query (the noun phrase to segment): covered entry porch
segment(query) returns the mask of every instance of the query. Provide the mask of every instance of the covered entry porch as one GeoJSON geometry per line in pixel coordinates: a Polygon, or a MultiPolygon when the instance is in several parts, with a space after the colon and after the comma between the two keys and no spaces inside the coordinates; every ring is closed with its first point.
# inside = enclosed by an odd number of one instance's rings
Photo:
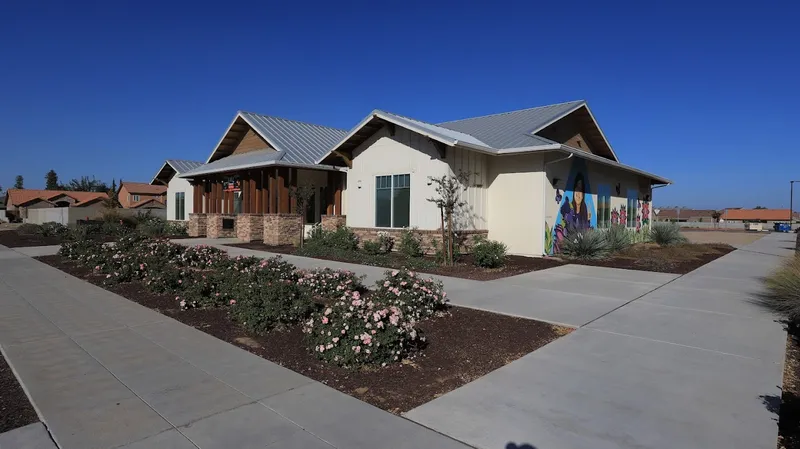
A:
{"type": "Polygon", "coordinates": [[[268,166],[204,174],[192,174],[189,180],[193,190],[193,200],[188,229],[190,236],[206,236],[210,238],[236,237],[244,241],[262,240],[267,244],[281,245],[286,244],[296,244],[300,237],[303,227],[320,223],[333,227],[344,224],[343,207],[343,192],[345,188],[345,172],[336,170],[305,168],[293,166],[268,166]],[[300,209],[296,196],[292,194],[298,186],[311,186],[314,192],[305,211],[300,209]]]}

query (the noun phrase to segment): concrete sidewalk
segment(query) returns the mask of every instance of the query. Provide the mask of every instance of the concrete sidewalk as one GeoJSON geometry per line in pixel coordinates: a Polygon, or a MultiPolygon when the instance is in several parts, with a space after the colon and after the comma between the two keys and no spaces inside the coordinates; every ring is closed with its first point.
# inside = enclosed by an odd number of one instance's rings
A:
{"type": "MultiPolygon", "coordinates": [[[[57,270],[16,251],[0,247],[0,344],[54,440],[63,449],[118,448],[279,448],[460,448],[468,446],[402,418],[392,415],[109,292],[57,270]]],[[[20,428],[14,435],[2,434],[0,441],[19,441],[20,428]]],[[[33,448],[36,441],[32,437],[24,443],[33,448]]]]}
{"type": "Polygon", "coordinates": [[[661,448],[774,449],[777,437],[777,417],[770,407],[780,401],[786,333],[775,317],[749,302],[761,289],[761,279],[795,251],[789,249],[795,235],[771,234],[646,294],[554,342],[479,379],[409,412],[407,417],[480,448],[500,448],[509,442],[529,444],[538,449],[572,448],[576,449],[661,448]]]}

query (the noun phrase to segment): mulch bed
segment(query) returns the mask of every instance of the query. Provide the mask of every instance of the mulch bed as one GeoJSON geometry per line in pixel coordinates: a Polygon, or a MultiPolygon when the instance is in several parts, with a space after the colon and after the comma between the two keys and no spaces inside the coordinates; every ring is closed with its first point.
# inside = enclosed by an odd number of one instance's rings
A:
{"type": "MultiPolygon", "coordinates": [[[[473,255],[463,255],[453,267],[439,266],[432,268],[419,268],[415,270],[423,273],[483,281],[494,280],[563,265],[565,263],[552,258],[538,258],[510,255],[506,259],[506,264],[502,267],[494,269],[481,268],[473,265],[473,255]]],[[[224,245],[235,247],[284,254],[294,254],[297,248],[291,245],[283,245],[277,246],[267,245],[259,241],[247,243],[231,244],[224,245]]],[[[407,265],[407,259],[398,253],[392,253],[388,255],[393,263],[384,268],[399,269],[407,265]]],[[[334,257],[316,257],[320,259],[349,263],[361,263],[344,257],[340,258],[334,257]]],[[[427,258],[432,262],[433,258],[427,258]]]]}
{"type": "Polygon", "coordinates": [[[62,243],[62,239],[56,236],[46,237],[34,234],[22,234],[14,230],[7,230],[5,231],[0,231],[0,244],[9,248],[20,247],[45,246],[52,245],[58,245],[62,243]]]}
{"type": "Polygon", "coordinates": [[[619,253],[613,257],[601,260],[568,260],[567,263],[625,269],[678,274],[686,274],[735,250],[732,246],[724,244],[686,244],[667,247],[661,247],[655,244],[635,244],[630,248],[619,253]]]}
{"type": "MultiPolygon", "coordinates": [[[[779,426],[778,449],[800,449],[800,344],[797,340],[797,336],[790,331],[787,339],[782,392],[779,411],[773,409],[772,411],[779,414],[779,426]]],[[[772,408],[774,403],[764,398],[765,406],[772,408]]]]}
{"type": "Polygon", "coordinates": [[[0,355],[0,433],[28,425],[39,421],[38,415],[29,401],[27,396],[4,358],[0,355]]]}
{"type": "MultiPolygon", "coordinates": [[[[224,309],[205,310],[201,309],[179,310],[173,295],[150,294],[140,283],[129,283],[108,288],[113,292],[239,347],[392,413],[402,413],[427,402],[509,363],[568,333],[569,329],[536,321],[459,307],[451,307],[449,315],[425,321],[419,325],[427,338],[427,347],[409,360],[382,368],[366,368],[358,370],[349,370],[322,362],[309,352],[303,344],[304,336],[299,325],[263,336],[250,335],[228,319],[224,309]]],[[[102,285],[102,277],[91,274],[90,270],[62,260],[60,256],[44,256],[36,259],[98,285],[102,285]]]]}

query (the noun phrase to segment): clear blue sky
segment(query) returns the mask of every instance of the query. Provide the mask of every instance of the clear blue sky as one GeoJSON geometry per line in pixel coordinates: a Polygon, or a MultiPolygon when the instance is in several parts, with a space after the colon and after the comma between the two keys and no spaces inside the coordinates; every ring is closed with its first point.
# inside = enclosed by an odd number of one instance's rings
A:
{"type": "Polygon", "coordinates": [[[259,2],[178,3],[141,1],[85,2],[4,2],[0,10],[0,185],[10,188],[16,174],[24,175],[26,188],[43,187],[46,170],[55,169],[63,181],[83,175],[148,182],[165,158],[205,159],[238,109],[346,128],[352,127],[373,109],[379,108],[433,122],[586,98],[622,162],[673,179],[676,185],[654,191],[657,204],[696,207],[788,207],[788,179],[800,179],[800,145],[796,134],[800,125],[800,31],[796,24],[800,5],[787,2],[636,2],[615,6],[608,2],[484,2],[479,6],[465,6],[464,2],[259,2]]]}

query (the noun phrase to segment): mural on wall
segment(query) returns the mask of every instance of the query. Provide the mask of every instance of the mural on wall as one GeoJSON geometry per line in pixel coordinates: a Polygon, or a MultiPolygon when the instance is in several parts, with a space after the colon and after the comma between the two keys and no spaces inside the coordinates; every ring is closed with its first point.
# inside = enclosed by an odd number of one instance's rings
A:
{"type": "Polygon", "coordinates": [[[545,222],[545,248],[548,254],[560,253],[560,242],[567,236],[573,233],[595,228],[597,217],[587,170],[584,160],[574,160],[562,192],[557,185],[555,200],[559,206],[553,227],[545,222]]]}

